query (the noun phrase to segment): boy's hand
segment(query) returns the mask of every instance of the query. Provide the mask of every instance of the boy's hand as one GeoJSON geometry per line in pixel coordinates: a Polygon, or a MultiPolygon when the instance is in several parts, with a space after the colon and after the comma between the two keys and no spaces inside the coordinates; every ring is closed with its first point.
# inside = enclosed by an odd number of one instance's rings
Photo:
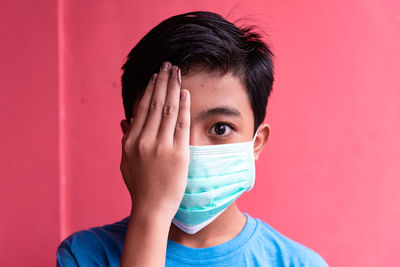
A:
{"type": "Polygon", "coordinates": [[[163,67],[158,74],[154,74],[146,89],[144,94],[137,107],[133,122],[131,121],[129,129],[125,134],[122,140],[122,158],[120,167],[124,180],[132,199],[132,210],[144,214],[155,212],[159,215],[166,216],[165,219],[172,220],[182,200],[186,186],[190,156],[189,151],[190,123],[190,96],[188,90],[180,90],[180,74],[177,67],[168,62],[164,62],[163,67]]]}

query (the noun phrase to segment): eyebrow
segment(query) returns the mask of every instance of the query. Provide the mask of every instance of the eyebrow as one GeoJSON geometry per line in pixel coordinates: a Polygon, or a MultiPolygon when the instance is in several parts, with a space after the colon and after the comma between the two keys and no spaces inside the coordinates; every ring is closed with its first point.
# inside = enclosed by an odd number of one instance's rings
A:
{"type": "Polygon", "coordinates": [[[234,117],[241,117],[241,115],[240,111],[234,108],[225,106],[221,106],[221,107],[212,108],[212,109],[205,110],[201,112],[194,118],[193,122],[195,122],[199,120],[203,120],[206,118],[217,115],[222,115],[234,117]]]}

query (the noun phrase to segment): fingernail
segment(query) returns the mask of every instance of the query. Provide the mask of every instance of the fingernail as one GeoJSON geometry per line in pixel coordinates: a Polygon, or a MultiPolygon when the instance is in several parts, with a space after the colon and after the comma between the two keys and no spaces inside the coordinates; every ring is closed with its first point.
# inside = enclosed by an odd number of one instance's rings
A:
{"type": "Polygon", "coordinates": [[[171,63],[167,61],[165,61],[162,65],[160,70],[163,71],[165,71],[169,69],[171,65],[171,63]]]}
{"type": "Polygon", "coordinates": [[[180,86],[181,84],[181,71],[179,67],[178,66],[177,76],[179,84],[180,86]]]}
{"type": "Polygon", "coordinates": [[[182,90],[181,93],[181,98],[182,100],[186,99],[187,95],[187,94],[186,90],[182,90]]]}
{"type": "Polygon", "coordinates": [[[156,73],[154,74],[153,74],[151,78],[151,82],[155,82],[156,78],[158,74],[156,73]]]}

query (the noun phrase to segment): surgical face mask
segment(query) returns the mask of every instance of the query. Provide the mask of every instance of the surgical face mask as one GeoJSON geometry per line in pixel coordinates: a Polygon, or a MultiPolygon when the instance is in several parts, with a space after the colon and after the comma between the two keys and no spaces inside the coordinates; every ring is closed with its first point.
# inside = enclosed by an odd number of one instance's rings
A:
{"type": "Polygon", "coordinates": [[[189,146],[190,150],[190,160],[187,185],[181,204],[175,216],[172,221],[175,225],[188,234],[194,234],[209,224],[228,208],[228,206],[244,192],[253,189],[255,178],[255,165],[253,145],[258,129],[252,141],[246,142],[216,145],[198,146],[189,146]]]}

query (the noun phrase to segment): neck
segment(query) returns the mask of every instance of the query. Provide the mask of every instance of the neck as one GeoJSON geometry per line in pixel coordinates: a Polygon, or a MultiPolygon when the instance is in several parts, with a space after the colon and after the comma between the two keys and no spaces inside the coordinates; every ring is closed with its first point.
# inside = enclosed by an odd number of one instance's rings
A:
{"type": "Polygon", "coordinates": [[[180,244],[188,247],[197,248],[202,248],[215,246],[226,242],[233,239],[235,237],[241,232],[244,227],[246,223],[246,216],[240,211],[235,202],[234,202],[221,214],[213,221],[208,225],[195,234],[187,234],[177,227],[172,223],[170,229],[168,238],[180,244]]]}

